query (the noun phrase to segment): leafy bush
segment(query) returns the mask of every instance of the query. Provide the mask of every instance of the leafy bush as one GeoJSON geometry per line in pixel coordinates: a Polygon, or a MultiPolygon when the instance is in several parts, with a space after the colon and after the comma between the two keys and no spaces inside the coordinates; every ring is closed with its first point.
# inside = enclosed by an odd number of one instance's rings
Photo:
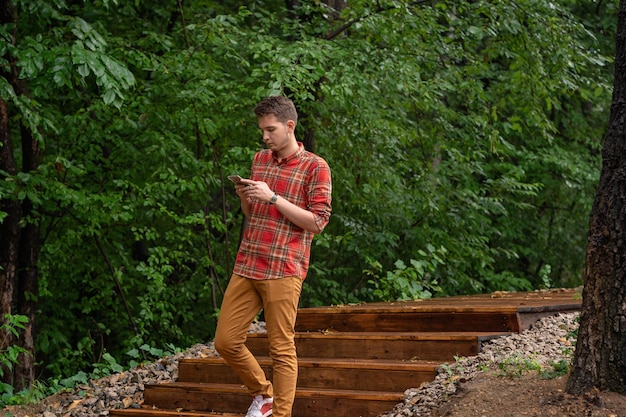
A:
{"type": "MultiPolygon", "coordinates": [[[[5,369],[12,370],[14,365],[19,364],[19,356],[23,354],[29,354],[26,350],[19,346],[13,345],[8,345],[11,336],[16,338],[19,337],[18,329],[24,329],[25,325],[28,321],[27,317],[20,315],[16,315],[6,314],[0,326],[0,334],[3,338],[0,342],[0,347],[4,347],[0,352],[0,377],[4,376],[5,369]]],[[[13,386],[0,380],[0,409],[4,405],[11,404],[12,399],[15,394],[13,386]]]]}

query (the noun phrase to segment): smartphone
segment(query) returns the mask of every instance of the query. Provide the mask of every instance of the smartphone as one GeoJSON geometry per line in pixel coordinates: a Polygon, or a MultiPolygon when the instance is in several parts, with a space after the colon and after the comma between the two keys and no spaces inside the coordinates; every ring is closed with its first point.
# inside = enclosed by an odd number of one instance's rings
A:
{"type": "Polygon", "coordinates": [[[227,178],[231,181],[236,184],[239,184],[241,182],[242,178],[241,176],[237,175],[229,175],[227,178]]]}

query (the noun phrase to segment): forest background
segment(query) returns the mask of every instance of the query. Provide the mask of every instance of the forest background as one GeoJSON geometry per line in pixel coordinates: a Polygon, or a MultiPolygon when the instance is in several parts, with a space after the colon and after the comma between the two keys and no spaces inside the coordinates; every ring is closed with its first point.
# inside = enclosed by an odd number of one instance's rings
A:
{"type": "Polygon", "coordinates": [[[33,353],[31,367],[16,357],[4,363],[2,393],[5,399],[35,379],[57,384],[104,365],[126,365],[164,349],[182,348],[212,339],[221,299],[233,266],[243,217],[228,174],[247,176],[253,154],[263,146],[252,109],[263,96],[283,94],[293,98],[301,114],[296,137],[329,162],[333,175],[333,212],[329,226],[314,241],[311,264],[301,299],[301,307],[582,285],[589,215],[600,171],[602,139],[607,127],[611,97],[617,0],[421,1],[252,1],[243,6],[234,1],[60,0],[0,0],[0,282],[2,286],[3,352],[33,353]]]}

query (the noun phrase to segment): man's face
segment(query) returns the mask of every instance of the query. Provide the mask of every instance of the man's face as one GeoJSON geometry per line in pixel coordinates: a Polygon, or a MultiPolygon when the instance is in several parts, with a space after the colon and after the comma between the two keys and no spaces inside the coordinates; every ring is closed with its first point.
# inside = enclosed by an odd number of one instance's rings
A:
{"type": "Polygon", "coordinates": [[[289,145],[291,141],[291,133],[293,133],[293,121],[288,121],[285,123],[278,121],[274,115],[266,115],[258,118],[258,126],[262,133],[262,137],[264,142],[268,148],[279,153],[289,145]]]}

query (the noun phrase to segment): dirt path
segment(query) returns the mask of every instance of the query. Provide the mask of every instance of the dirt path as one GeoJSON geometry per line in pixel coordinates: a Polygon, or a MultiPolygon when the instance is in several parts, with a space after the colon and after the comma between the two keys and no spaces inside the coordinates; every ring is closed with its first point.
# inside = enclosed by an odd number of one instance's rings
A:
{"type": "Polygon", "coordinates": [[[543,379],[536,373],[528,374],[520,378],[506,378],[495,376],[486,373],[462,385],[459,393],[455,395],[441,407],[433,412],[432,417],[547,417],[551,416],[564,417],[626,417],[626,396],[607,392],[593,392],[580,396],[567,395],[564,390],[567,376],[551,379],[543,379]]]}

